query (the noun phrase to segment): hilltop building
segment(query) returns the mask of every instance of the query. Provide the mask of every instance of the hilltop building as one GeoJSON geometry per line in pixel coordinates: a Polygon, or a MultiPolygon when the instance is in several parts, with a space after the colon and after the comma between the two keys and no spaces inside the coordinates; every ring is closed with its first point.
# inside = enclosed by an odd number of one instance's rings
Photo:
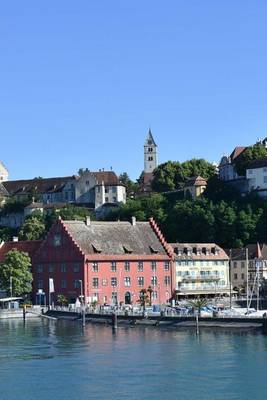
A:
{"type": "Polygon", "coordinates": [[[9,175],[8,171],[2,162],[0,160],[0,183],[8,180],[9,175]]]}
{"type": "Polygon", "coordinates": [[[141,185],[141,192],[150,192],[151,190],[151,184],[153,180],[153,173],[156,168],[157,168],[158,164],[158,147],[153,137],[151,130],[149,128],[149,130],[144,146],[144,168],[141,185]]]}
{"type": "Polygon", "coordinates": [[[33,198],[38,201],[40,208],[42,202],[44,205],[61,203],[70,204],[68,203],[83,205],[93,208],[98,212],[101,212],[101,208],[115,205],[126,202],[126,188],[119,180],[116,174],[112,171],[101,171],[95,172],[87,171],[80,176],[73,176],[50,178],[37,178],[29,180],[5,181],[2,184],[3,193],[19,200],[33,198]]]}
{"type": "Polygon", "coordinates": [[[189,196],[191,198],[195,200],[197,198],[202,195],[202,194],[205,190],[207,186],[207,181],[203,178],[201,176],[197,176],[192,178],[187,181],[184,187],[184,195],[185,197],[189,196]]]}

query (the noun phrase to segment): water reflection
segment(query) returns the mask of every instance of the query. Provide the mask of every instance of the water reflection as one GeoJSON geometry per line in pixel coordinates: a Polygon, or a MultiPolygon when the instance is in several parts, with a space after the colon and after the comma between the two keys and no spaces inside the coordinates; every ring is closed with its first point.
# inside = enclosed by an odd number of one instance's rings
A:
{"type": "Polygon", "coordinates": [[[57,322],[36,319],[26,321],[25,327],[20,320],[0,321],[0,398],[4,400],[56,399],[73,400],[85,398],[96,399],[221,399],[246,399],[253,395],[254,400],[263,396],[266,391],[264,384],[266,374],[267,338],[258,332],[210,330],[202,329],[197,339],[194,329],[176,329],[145,327],[120,327],[113,333],[111,326],[87,324],[85,328],[75,321],[65,321],[57,322]]]}

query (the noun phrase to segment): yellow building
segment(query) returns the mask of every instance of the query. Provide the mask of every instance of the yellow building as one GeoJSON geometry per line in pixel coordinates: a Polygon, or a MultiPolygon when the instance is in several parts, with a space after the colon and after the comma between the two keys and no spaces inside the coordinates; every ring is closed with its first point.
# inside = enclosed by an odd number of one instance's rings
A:
{"type": "Polygon", "coordinates": [[[207,185],[207,181],[203,178],[201,176],[197,176],[197,177],[192,178],[187,181],[184,188],[184,193],[185,197],[189,196],[190,197],[193,199],[195,199],[201,195],[205,190],[207,185]]]}
{"type": "Polygon", "coordinates": [[[190,296],[190,297],[205,296],[215,297],[219,295],[229,295],[230,290],[229,279],[229,258],[225,251],[214,243],[173,243],[174,255],[175,290],[177,299],[190,296]]]}

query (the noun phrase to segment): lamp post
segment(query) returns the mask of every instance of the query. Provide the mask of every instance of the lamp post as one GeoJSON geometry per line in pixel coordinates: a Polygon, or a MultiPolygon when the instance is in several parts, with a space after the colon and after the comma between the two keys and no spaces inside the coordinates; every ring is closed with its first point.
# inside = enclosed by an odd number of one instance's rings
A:
{"type": "Polygon", "coordinates": [[[13,287],[12,289],[13,284],[12,286],[13,282],[13,278],[11,274],[10,279],[10,297],[12,297],[13,293],[13,289],[12,291],[13,287]]]}
{"type": "Polygon", "coordinates": [[[81,296],[80,294],[81,299],[81,303],[82,315],[82,326],[85,327],[85,303],[84,299],[85,301],[83,294],[83,280],[79,280],[80,284],[81,296]]]}

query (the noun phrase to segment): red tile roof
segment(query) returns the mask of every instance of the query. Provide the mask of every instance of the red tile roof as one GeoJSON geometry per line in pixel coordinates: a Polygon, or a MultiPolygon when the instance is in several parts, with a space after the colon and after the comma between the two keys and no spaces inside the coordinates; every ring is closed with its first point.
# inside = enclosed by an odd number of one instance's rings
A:
{"type": "Polygon", "coordinates": [[[0,246],[0,263],[4,261],[6,254],[11,250],[15,249],[19,251],[22,251],[26,253],[31,257],[33,256],[40,246],[42,242],[43,241],[17,241],[19,242],[12,241],[8,241],[10,242],[5,242],[1,245],[0,246]]]}
{"type": "Polygon", "coordinates": [[[230,156],[231,162],[234,162],[247,148],[248,147],[240,146],[238,147],[236,147],[233,151],[230,156]]]}

